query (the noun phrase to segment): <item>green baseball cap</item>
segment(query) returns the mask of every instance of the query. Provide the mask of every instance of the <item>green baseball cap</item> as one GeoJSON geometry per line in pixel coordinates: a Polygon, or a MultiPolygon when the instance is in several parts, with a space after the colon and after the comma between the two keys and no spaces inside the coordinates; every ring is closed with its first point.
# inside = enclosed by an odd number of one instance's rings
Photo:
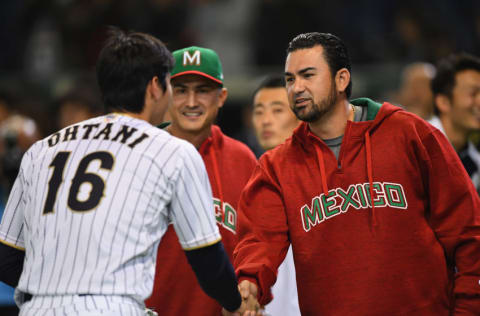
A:
{"type": "Polygon", "coordinates": [[[210,79],[218,83],[223,86],[223,74],[221,62],[216,52],[211,49],[194,46],[174,51],[173,56],[175,60],[175,65],[171,72],[171,77],[172,79],[179,76],[189,74],[196,74],[210,79]]]}

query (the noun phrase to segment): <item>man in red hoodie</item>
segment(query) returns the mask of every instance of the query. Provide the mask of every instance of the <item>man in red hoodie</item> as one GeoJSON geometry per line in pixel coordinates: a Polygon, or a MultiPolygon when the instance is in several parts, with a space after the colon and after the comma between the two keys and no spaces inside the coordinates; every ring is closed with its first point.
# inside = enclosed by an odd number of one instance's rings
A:
{"type": "Polygon", "coordinates": [[[380,104],[368,99],[349,100],[352,85],[350,61],[345,45],[339,38],[331,34],[309,33],[299,35],[290,42],[285,67],[285,77],[290,106],[302,123],[294,132],[293,137],[262,156],[239,201],[239,241],[235,250],[234,262],[242,291],[257,296],[259,303],[265,305],[271,298],[270,288],[275,281],[277,268],[284,258],[290,243],[293,250],[300,308],[303,316],[364,315],[454,316],[480,314],[480,200],[457,155],[443,134],[424,120],[388,103],[380,104]]]}
{"type": "MultiPolygon", "coordinates": [[[[167,129],[173,135],[186,140],[193,144],[199,151],[205,164],[213,193],[212,210],[215,214],[225,249],[231,260],[237,240],[237,223],[238,217],[237,204],[242,190],[250,177],[257,162],[255,156],[246,145],[223,134],[219,127],[214,122],[227,97],[227,90],[223,85],[223,75],[221,63],[217,53],[210,49],[193,46],[176,51],[172,53],[175,60],[175,65],[171,73],[171,80],[173,92],[173,101],[168,112],[171,124],[167,129]]],[[[196,279],[178,242],[173,227],[169,227],[159,245],[153,294],[146,302],[146,306],[154,309],[161,315],[183,316],[198,315],[212,316],[221,314],[222,306],[204,293],[196,279]]]]}

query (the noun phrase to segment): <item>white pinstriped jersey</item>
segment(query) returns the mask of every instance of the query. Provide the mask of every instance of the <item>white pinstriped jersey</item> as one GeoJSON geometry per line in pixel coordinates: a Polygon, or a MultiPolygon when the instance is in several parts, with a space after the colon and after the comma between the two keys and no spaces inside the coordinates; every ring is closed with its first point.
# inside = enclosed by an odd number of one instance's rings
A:
{"type": "Polygon", "coordinates": [[[157,247],[169,223],[173,223],[183,249],[202,247],[217,242],[220,236],[214,217],[210,184],[202,159],[195,148],[187,142],[174,137],[144,121],[119,114],[112,114],[88,120],[66,128],[34,144],[24,155],[19,173],[10,195],[0,227],[0,240],[12,246],[26,249],[25,263],[17,289],[35,295],[63,295],[78,294],[129,295],[142,302],[150,295],[153,285],[157,247]]]}

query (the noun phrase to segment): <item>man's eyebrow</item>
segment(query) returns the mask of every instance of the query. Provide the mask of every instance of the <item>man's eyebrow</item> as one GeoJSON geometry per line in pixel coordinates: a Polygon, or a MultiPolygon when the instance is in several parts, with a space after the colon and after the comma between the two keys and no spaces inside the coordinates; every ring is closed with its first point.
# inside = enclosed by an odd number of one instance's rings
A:
{"type": "Polygon", "coordinates": [[[270,104],[273,105],[282,105],[283,106],[287,104],[281,101],[275,100],[277,101],[274,101],[270,104]]]}
{"type": "Polygon", "coordinates": [[[308,67],[304,68],[297,72],[300,74],[304,74],[304,73],[312,70],[316,70],[316,68],[314,67],[308,67]]]}
{"type": "Polygon", "coordinates": [[[207,83],[202,83],[204,84],[200,84],[194,88],[201,89],[206,88],[210,88],[214,89],[217,88],[215,85],[207,83]]]}
{"type": "Polygon", "coordinates": [[[175,87],[184,87],[182,88],[186,87],[186,85],[182,83],[172,83],[172,86],[175,87]]]}
{"type": "MultiPolygon", "coordinates": [[[[298,71],[298,74],[304,74],[304,73],[312,70],[316,70],[316,68],[314,67],[308,67],[304,68],[298,71]]],[[[289,72],[284,72],[284,76],[293,76],[293,74],[289,72]]]]}

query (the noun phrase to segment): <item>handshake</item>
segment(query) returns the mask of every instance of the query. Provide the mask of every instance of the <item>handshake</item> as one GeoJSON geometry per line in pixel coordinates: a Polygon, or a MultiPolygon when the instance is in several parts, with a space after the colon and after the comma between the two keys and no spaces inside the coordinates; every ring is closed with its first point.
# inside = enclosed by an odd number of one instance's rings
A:
{"type": "Polygon", "coordinates": [[[242,298],[242,303],[239,309],[233,312],[229,312],[223,308],[222,313],[223,316],[254,316],[259,315],[257,316],[263,315],[263,309],[258,302],[257,297],[258,290],[255,284],[246,280],[244,280],[239,284],[238,288],[242,298]]]}

